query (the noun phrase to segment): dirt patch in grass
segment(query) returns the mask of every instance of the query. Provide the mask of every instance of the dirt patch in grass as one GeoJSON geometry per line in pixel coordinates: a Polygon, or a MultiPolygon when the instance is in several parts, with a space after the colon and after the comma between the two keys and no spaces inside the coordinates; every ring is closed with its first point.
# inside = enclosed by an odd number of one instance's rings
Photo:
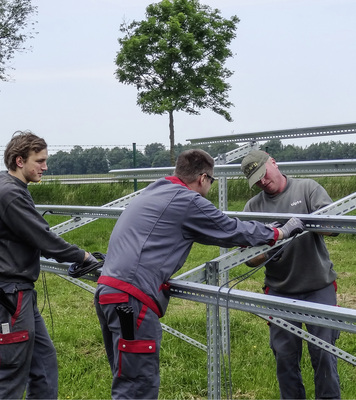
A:
{"type": "Polygon", "coordinates": [[[338,294],[337,297],[338,305],[348,308],[356,309],[356,295],[345,293],[343,294],[338,294]]]}

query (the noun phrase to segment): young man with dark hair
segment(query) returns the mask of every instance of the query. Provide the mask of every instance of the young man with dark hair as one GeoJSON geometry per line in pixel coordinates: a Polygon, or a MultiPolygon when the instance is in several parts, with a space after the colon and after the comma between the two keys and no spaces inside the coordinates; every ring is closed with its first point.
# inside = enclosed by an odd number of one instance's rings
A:
{"type": "Polygon", "coordinates": [[[290,236],[296,229],[302,232],[303,224],[299,219],[290,220],[278,230],[255,221],[242,221],[228,217],[205,198],[214,180],[213,175],[214,159],[202,149],[184,151],[178,157],[174,176],[162,178],[151,184],[137,197],[133,200],[118,220],[110,238],[108,250],[95,297],[98,317],[100,322],[107,354],[113,375],[112,399],[157,399],[159,390],[159,353],[162,333],[159,318],[164,315],[169,301],[169,288],[167,282],[173,274],[183,266],[194,242],[225,247],[262,245],[290,236]],[[123,316],[119,319],[117,312],[123,316]]]}
{"type": "MultiPolygon", "coordinates": [[[[336,274],[323,238],[322,234],[310,232],[297,238],[280,254],[275,257],[269,252],[249,261],[248,266],[254,266],[273,258],[266,264],[265,277],[265,294],[331,305],[336,305],[336,274]]],[[[333,202],[324,188],[312,179],[299,179],[287,177],[281,173],[275,160],[262,150],[253,150],[242,160],[241,167],[249,182],[250,187],[257,185],[262,191],[251,199],[246,204],[244,211],[251,212],[256,212],[300,214],[309,214],[333,202]]],[[[302,340],[290,332],[271,323],[270,328],[270,344],[276,359],[278,380],[282,399],[305,399],[306,395],[301,373],[300,364],[302,353],[302,340]]],[[[340,399],[340,389],[336,356],[329,353],[312,344],[308,343],[308,347],[314,372],[315,392],[315,399],[340,399]]],[[[308,331],[319,338],[334,345],[339,335],[339,331],[313,325],[307,324],[308,331]]],[[[292,322],[296,326],[301,327],[301,323],[292,322]]]]}
{"type": "Polygon", "coordinates": [[[0,322],[1,326],[0,339],[0,399],[21,399],[26,389],[26,398],[47,399],[58,399],[58,373],[56,352],[38,309],[34,283],[38,278],[40,271],[40,255],[55,259],[60,262],[68,262],[87,263],[96,260],[91,254],[69,243],[50,231],[48,224],[37,211],[27,186],[31,182],[39,182],[47,168],[47,142],[30,132],[16,132],[8,144],[4,154],[5,165],[9,170],[0,172],[0,322]]]}

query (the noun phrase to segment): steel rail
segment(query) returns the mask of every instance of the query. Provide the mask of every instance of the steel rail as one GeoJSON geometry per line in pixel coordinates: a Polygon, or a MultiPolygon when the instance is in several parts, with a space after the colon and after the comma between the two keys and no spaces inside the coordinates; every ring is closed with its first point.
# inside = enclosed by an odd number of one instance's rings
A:
{"type": "Polygon", "coordinates": [[[349,332],[356,333],[356,310],[347,308],[331,306],[322,304],[256,293],[249,292],[193,282],[171,279],[169,282],[171,296],[178,298],[226,308],[232,309],[290,320],[318,325],[349,332]]]}
{"type": "MultiPolygon", "coordinates": [[[[307,231],[338,233],[356,233],[356,216],[311,215],[301,214],[277,213],[270,214],[255,212],[242,212],[224,211],[225,214],[232,218],[237,218],[241,220],[255,220],[268,223],[276,221],[284,223],[292,217],[300,218],[305,224],[307,231]]],[[[118,219],[125,208],[114,208],[110,209],[101,207],[75,206],[41,205],[36,205],[36,209],[41,213],[70,216],[74,218],[105,218],[118,219]]]]}
{"type": "Polygon", "coordinates": [[[225,143],[238,143],[250,141],[265,141],[273,139],[284,139],[301,138],[312,137],[329,136],[351,134],[356,133],[356,123],[350,123],[346,124],[342,124],[322,126],[277,130],[264,131],[260,132],[245,133],[229,135],[223,135],[200,138],[185,139],[195,145],[202,144],[225,143]]]}
{"type": "MultiPolygon", "coordinates": [[[[356,159],[337,159],[335,160],[320,160],[310,161],[288,162],[278,162],[278,166],[282,173],[291,176],[298,176],[337,175],[356,174],[356,159]]],[[[147,168],[125,169],[110,170],[109,173],[114,174],[118,180],[137,179],[148,180],[152,179],[153,180],[168,176],[173,175],[174,171],[174,167],[162,167],[160,168],[147,168]]],[[[218,178],[223,177],[229,178],[244,177],[243,173],[241,169],[241,164],[216,164],[214,167],[214,176],[218,178]]]]}

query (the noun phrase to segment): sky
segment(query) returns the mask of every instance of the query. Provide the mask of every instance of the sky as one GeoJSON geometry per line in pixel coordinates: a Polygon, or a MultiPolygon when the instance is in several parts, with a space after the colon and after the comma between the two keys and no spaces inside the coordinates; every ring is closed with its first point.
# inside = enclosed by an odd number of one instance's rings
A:
{"type": "MultiPolygon", "coordinates": [[[[229,110],[234,122],[227,122],[223,117],[204,109],[198,117],[183,112],[175,113],[175,143],[188,144],[187,139],[213,136],[348,123],[356,123],[356,0],[200,0],[201,3],[219,9],[224,17],[229,18],[234,14],[240,18],[236,37],[230,46],[235,56],[225,65],[235,73],[228,81],[231,85],[229,100],[235,105],[229,110]]],[[[104,146],[131,146],[134,142],[140,151],[148,144],[157,142],[169,147],[169,127],[167,113],[161,116],[144,114],[136,104],[137,91],[134,86],[121,84],[115,77],[115,57],[119,49],[119,27],[122,21],[145,20],[145,9],[153,0],[32,0],[38,8],[36,29],[39,33],[26,44],[34,47],[31,52],[17,53],[12,63],[12,82],[0,82],[0,148],[6,145],[14,131],[27,129],[46,139],[49,146],[91,145],[104,146]]],[[[282,141],[304,147],[318,141],[340,140],[346,142],[355,142],[355,134],[331,137],[282,141]]]]}

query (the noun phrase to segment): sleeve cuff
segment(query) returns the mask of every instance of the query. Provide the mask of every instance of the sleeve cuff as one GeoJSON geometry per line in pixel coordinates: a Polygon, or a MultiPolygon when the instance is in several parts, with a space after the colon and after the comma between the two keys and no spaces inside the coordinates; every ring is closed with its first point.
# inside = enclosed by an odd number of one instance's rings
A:
{"type": "Polygon", "coordinates": [[[269,241],[268,245],[273,246],[277,241],[279,236],[279,232],[277,228],[273,227],[270,227],[273,229],[274,235],[273,239],[269,241]]]}

